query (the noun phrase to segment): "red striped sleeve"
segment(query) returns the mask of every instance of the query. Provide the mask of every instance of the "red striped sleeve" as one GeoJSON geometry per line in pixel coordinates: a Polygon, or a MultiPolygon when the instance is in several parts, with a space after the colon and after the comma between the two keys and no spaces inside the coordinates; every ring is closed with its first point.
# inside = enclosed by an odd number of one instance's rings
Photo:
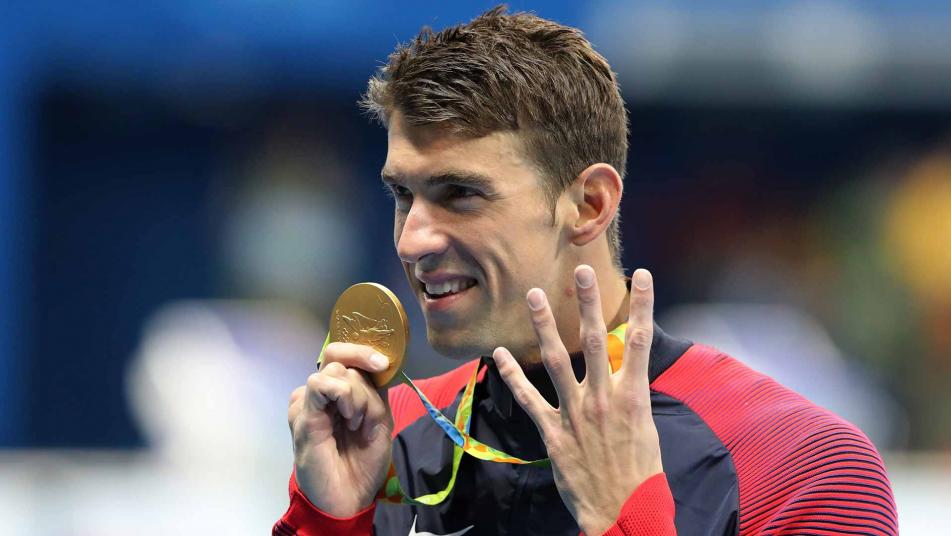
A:
{"type": "Polygon", "coordinates": [[[895,503],[884,465],[874,446],[858,428],[726,355],[700,345],[695,345],[650,385],[653,389],[679,399],[702,418],[731,453],[739,482],[740,535],[781,534],[812,535],[852,534],[892,535],[898,533],[895,503]]]}

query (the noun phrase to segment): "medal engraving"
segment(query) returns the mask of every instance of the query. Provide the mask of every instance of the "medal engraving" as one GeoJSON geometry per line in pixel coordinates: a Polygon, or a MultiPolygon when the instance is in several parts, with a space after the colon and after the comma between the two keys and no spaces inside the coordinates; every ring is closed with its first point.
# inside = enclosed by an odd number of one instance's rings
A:
{"type": "Polygon", "coordinates": [[[390,359],[390,367],[385,371],[371,375],[375,384],[380,387],[390,384],[401,370],[409,337],[408,324],[405,312],[397,297],[388,289],[376,283],[360,283],[349,288],[338,298],[331,315],[330,342],[344,342],[369,346],[390,359]]]}
{"type": "Polygon", "coordinates": [[[385,353],[392,349],[391,338],[395,330],[389,327],[386,318],[379,317],[386,305],[381,297],[380,302],[380,310],[375,318],[368,317],[359,311],[353,311],[348,314],[339,311],[335,311],[335,320],[337,329],[342,341],[370,346],[381,350],[385,353]]]}

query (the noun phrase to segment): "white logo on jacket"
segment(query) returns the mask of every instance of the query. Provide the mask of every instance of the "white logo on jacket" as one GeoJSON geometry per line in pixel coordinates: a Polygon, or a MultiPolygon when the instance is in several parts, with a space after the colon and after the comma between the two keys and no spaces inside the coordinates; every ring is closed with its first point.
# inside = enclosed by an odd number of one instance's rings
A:
{"type": "Polygon", "coordinates": [[[458,531],[449,534],[441,535],[437,535],[433,533],[429,532],[416,532],[416,524],[417,516],[414,516],[414,521],[408,536],[461,536],[470,530],[474,526],[471,525],[458,531]]]}

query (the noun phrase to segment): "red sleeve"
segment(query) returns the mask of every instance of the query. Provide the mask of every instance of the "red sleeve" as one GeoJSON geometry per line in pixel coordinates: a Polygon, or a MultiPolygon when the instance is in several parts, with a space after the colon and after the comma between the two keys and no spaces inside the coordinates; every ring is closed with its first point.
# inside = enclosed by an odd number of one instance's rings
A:
{"type": "Polygon", "coordinates": [[[637,487],[624,504],[615,523],[602,536],[676,536],[676,529],[674,524],[675,504],[666,477],[665,473],[659,473],[644,481],[637,487]]]}
{"type": "MultiPolygon", "coordinates": [[[[869,475],[863,467],[851,468],[843,467],[841,462],[825,460],[826,468],[818,470],[828,472],[804,485],[797,488],[787,496],[776,492],[765,499],[783,503],[770,517],[763,519],[760,525],[749,529],[747,533],[753,535],[763,534],[825,536],[833,536],[847,533],[883,536],[898,536],[897,516],[891,492],[878,481],[879,475],[869,475]]],[[[814,470],[805,467],[804,471],[814,470]]]]}
{"type": "Polygon", "coordinates": [[[290,505],[284,516],[274,525],[271,536],[356,536],[371,535],[373,530],[373,522],[376,502],[349,518],[338,518],[330,515],[320,510],[310,502],[297,486],[296,479],[292,473],[289,485],[290,505]]]}

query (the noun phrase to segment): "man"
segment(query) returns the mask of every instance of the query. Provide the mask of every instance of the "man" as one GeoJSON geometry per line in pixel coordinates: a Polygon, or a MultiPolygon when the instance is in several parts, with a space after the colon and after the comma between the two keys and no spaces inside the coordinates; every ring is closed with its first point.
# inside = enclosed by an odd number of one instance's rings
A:
{"type": "Polygon", "coordinates": [[[394,242],[425,316],[429,343],[443,355],[472,360],[446,375],[419,382],[424,393],[449,416],[456,413],[467,378],[478,372],[469,431],[472,437],[521,459],[550,457],[551,467],[495,463],[464,456],[456,468],[453,446],[406,387],[376,390],[365,374],[386,368],[386,358],[363,346],[335,343],[326,348],[322,367],[292,394],[288,417],[293,436],[295,465],[290,485],[291,505],[273,534],[326,535],[349,534],[653,534],[897,534],[894,501],[881,459],[866,437],[853,426],[715,350],[665,335],[652,321],[653,278],[641,268],[627,281],[621,268],[618,217],[627,152],[627,117],[612,70],[577,30],[526,14],[507,14],[499,7],[466,24],[435,33],[424,30],[411,45],[398,48],[378,77],[371,79],[364,103],[388,128],[388,155],[381,175],[395,201],[394,242]],[[409,497],[450,490],[434,505],[375,503],[392,460],[409,497]],[[607,335],[627,322],[620,349],[607,335]]]}

